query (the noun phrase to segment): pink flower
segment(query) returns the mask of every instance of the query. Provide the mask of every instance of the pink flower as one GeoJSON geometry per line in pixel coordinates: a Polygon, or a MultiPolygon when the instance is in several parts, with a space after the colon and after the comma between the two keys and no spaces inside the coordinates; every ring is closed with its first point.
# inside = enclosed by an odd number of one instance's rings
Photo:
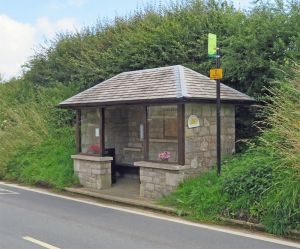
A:
{"type": "Polygon", "coordinates": [[[162,160],[166,160],[170,159],[171,155],[171,153],[167,151],[162,151],[164,152],[160,152],[158,156],[160,157],[158,158],[162,160]]]}

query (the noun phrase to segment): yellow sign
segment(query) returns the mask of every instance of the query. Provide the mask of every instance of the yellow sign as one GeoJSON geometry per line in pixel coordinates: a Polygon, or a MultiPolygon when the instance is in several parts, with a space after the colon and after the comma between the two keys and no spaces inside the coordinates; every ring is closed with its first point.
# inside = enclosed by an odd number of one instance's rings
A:
{"type": "Polygon", "coordinates": [[[193,128],[198,127],[200,126],[200,122],[199,118],[195,115],[190,115],[188,119],[188,128],[193,128]]]}
{"type": "Polygon", "coordinates": [[[214,69],[210,69],[210,79],[215,79],[213,80],[222,79],[223,77],[223,73],[222,68],[212,68],[214,69]]]}

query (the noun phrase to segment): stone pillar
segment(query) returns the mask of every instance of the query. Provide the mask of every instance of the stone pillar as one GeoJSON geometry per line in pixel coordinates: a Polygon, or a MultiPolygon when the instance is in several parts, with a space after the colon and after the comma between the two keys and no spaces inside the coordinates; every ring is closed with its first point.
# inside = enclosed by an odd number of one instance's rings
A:
{"type": "Polygon", "coordinates": [[[78,177],[81,185],[85,187],[98,190],[112,187],[111,186],[111,161],[114,159],[111,157],[103,157],[83,155],[72,155],[71,157],[74,161],[74,172],[78,177]]]}
{"type": "Polygon", "coordinates": [[[188,168],[186,166],[170,164],[166,164],[141,161],[143,162],[135,162],[135,165],[140,167],[140,196],[147,198],[151,198],[156,199],[168,194],[176,188],[181,181],[187,176],[185,172],[188,168]]]}

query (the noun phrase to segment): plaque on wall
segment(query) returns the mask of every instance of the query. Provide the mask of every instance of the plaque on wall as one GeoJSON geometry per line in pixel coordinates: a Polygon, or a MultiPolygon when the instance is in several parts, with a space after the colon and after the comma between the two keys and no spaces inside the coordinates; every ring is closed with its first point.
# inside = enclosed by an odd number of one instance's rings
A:
{"type": "Polygon", "coordinates": [[[200,122],[199,118],[195,115],[190,115],[188,119],[188,128],[195,128],[200,126],[200,122]]]}

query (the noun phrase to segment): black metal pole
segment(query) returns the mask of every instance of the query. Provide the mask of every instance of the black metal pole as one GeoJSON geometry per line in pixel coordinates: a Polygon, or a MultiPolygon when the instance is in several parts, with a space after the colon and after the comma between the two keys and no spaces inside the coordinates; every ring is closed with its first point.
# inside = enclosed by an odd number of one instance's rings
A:
{"type": "MultiPolygon", "coordinates": [[[[216,130],[217,142],[216,146],[217,154],[217,175],[220,176],[221,172],[221,119],[220,115],[221,109],[220,87],[220,81],[219,78],[216,82],[216,106],[216,124],[217,132],[216,130]]],[[[216,68],[220,68],[220,48],[217,48],[216,67],[216,68]]]]}

